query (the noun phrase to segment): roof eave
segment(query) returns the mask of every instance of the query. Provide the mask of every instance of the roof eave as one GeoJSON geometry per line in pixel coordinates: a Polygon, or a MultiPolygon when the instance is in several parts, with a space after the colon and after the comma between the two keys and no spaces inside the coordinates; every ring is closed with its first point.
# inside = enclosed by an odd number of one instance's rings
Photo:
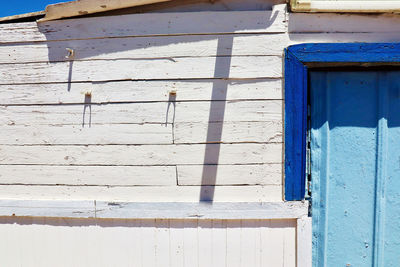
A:
{"type": "Polygon", "coordinates": [[[34,12],[22,14],[15,15],[11,16],[1,17],[0,19],[0,23],[7,23],[15,21],[23,20],[32,18],[32,20],[35,20],[35,18],[42,17],[45,15],[45,11],[37,11],[39,12],[34,12]]]}
{"type": "Polygon", "coordinates": [[[138,6],[162,2],[173,1],[171,0],[78,0],[74,1],[49,5],[46,8],[45,13],[45,17],[39,20],[39,22],[54,20],[71,17],[74,17],[113,10],[138,6]]]}

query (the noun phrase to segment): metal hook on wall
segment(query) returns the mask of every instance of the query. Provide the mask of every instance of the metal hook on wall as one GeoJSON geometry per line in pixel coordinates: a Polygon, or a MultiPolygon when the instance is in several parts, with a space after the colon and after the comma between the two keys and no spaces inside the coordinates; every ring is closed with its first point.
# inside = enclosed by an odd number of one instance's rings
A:
{"type": "Polygon", "coordinates": [[[74,49],[68,48],[65,49],[68,51],[68,55],[64,57],[67,59],[72,59],[74,57],[75,53],[74,49]]]}

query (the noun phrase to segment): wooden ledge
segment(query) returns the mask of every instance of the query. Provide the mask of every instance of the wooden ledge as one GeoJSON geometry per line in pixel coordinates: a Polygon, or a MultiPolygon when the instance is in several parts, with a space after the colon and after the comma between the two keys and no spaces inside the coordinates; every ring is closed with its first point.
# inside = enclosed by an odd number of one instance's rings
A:
{"type": "Polygon", "coordinates": [[[182,203],[178,202],[150,203],[126,202],[82,201],[67,201],[51,200],[47,201],[31,200],[0,200],[0,216],[17,216],[40,217],[92,218],[107,219],[111,218],[124,219],[148,219],[152,218],[175,219],[292,219],[301,218],[308,215],[308,201],[253,203],[248,202],[232,203],[221,202],[219,203],[182,203]]]}

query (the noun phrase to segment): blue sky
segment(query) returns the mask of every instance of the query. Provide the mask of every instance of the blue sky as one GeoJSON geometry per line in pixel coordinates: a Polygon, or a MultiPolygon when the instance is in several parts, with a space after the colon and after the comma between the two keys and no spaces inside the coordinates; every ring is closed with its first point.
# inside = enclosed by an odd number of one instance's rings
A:
{"type": "Polygon", "coordinates": [[[26,13],[44,10],[47,5],[50,4],[62,2],[67,2],[71,0],[16,0],[6,1],[2,0],[2,8],[0,8],[0,17],[8,16],[26,13]]]}

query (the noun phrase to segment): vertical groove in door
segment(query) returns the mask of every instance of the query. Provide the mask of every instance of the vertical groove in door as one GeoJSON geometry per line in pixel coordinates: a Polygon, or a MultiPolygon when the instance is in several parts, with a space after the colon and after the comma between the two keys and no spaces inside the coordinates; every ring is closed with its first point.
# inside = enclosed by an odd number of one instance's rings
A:
{"type": "Polygon", "coordinates": [[[388,126],[387,121],[388,116],[389,96],[389,91],[386,74],[383,72],[379,72],[378,77],[378,115],[377,140],[376,163],[375,199],[374,237],[374,246],[373,261],[375,267],[383,266],[384,247],[385,203],[385,182],[387,175],[388,126]]]}
{"type": "Polygon", "coordinates": [[[327,224],[326,220],[327,202],[327,188],[326,184],[328,179],[323,179],[320,177],[327,177],[328,173],[327,167],[328,165],[328,153],[322,153],[322,149],[328,149],[328,143],[329,125],[327,117],[329,108],[329,106],[326,87],[328,86],[326,73],[318,73],[318,75],[313,75],[311,81],[315,90],[311,90],[310,100],[312,105],[311,124],[311,149],[312,153],[311,156],[312,188],[312,199],[313,207],[312,211],[313,237],[313,261],[313,266],[324,266],[326,261],[326,238],[327,224]],[[318,125],[322,125],[319,129],[318,125]],[[314,131],[312,128],[316,127],[314,131]]]}
{"type": "Polygon", "coordinates": [[[328,234],[327,236],[328,230],[328,221],[329,213],[328,215],[329,199],[328,193],[329,191],[330,170],[329,166],[330,144],[329,139],[330,141],[330,128],[329,121],[330,123],[331,99],[331,90],[330,85],[331,85],[330,81],[331,77],[330,72],[326,73],[325,84],[326,88],[325,93],[325,110],[326,122],[323,128],[321,138],[322,136],[322,143],[326,150],[325,157],[323,157],[323,163],[321,163],[325,165],[325,171],[324,175],[325,179],[323,179],[325,184],[322,188],[321,193],[321,198],[325,200],[323,216],[324,238],[323,242],[323,248],[324,252],[323,257],[323,266],[327,266],[327,250],[328,234]]]}

